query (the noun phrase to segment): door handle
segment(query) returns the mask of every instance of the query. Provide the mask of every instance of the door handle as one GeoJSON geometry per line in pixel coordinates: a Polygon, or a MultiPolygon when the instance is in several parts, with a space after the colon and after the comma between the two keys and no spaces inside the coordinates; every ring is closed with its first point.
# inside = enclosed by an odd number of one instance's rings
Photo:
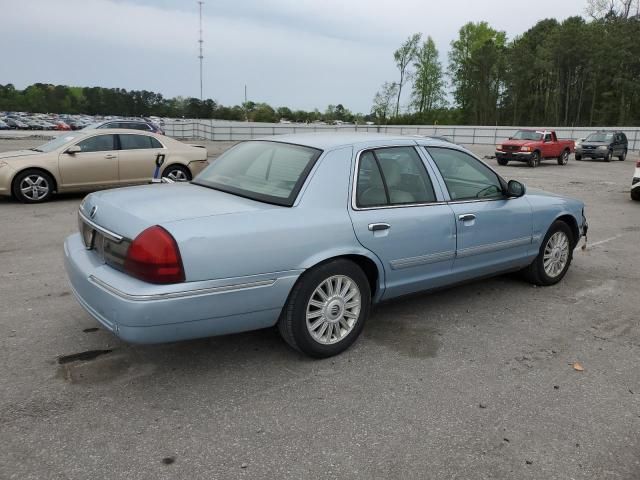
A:
{"type": "Polygon", "coordinates": [[[469,221],[477,219],[475,218],[477,217],[473,214],[463,214],[459,215],[459,220],[464,222],[465,221],[469,221]]]}
{"type": "Polygon", "coordinates": [[[117,158],[117,156],[113,154],[107,154],[103,157],[107,159],[112,159],[117,158]]]}
{"type": "Polygon", "coordinates": [[[368,230],[373,232],[378,231],[386,230],[390,229],[390,225],[386,223],[373,223],[368,225],[368,230]]]}

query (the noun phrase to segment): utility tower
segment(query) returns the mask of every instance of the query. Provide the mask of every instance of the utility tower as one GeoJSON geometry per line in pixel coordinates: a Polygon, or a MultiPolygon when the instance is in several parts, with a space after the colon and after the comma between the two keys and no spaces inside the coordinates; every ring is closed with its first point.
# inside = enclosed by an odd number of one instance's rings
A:
{"type": "Polygon", "coordinates": [[[198,1],[199,9],[199,54],[198,59],[199,57],[200,77],[200,100],[203,101],[203,40],[202,17],[202,7],[204,3],[203,1],[198,1]]]}

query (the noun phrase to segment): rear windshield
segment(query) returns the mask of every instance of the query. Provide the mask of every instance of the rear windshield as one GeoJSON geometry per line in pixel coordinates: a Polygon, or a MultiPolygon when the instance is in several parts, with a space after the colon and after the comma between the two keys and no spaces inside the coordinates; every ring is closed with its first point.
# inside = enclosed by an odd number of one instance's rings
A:
{"type": "Polygon", "coordinates": [[[613,140],[613,134],[611,133],[600,132],[598,133],[593,133],[589,135],[586,139],[586,141],[591,142],[609,142],[613,140]]]}
{"type": "Polygon", "coordinates": [[[249,141],[237,145],[216,160],[196,177],[193,183],[264,202],[285,206],[292,206],[309,172],[322,152],[318,149],[297,145],[266,141],[249,141]]]}
{"type": "Polygon", "coordinates": [[[520,130],[515,133],[511,138],[517,140],[529,140],[533,141],[542,140],[543,136],[542,133],[533,131],[520,130]]]}

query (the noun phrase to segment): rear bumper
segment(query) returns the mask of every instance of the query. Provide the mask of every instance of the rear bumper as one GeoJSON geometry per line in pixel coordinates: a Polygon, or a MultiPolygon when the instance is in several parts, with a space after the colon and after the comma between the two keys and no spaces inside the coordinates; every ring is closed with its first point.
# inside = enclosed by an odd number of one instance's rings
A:
{"type": "Polygon", "coordinates": [[[78,233],[67,238],[64,245],[64,262],[71,288],[80,305],[107,329],[125,341],[135,343],[160,343],[233,333],[269,327],[275,324],[290,291],[301,272],[295,271],[202,282],[190,282],[174,285],[154,285],[139,281],[104,264],[94,252],[85,249],[78,233]]]}

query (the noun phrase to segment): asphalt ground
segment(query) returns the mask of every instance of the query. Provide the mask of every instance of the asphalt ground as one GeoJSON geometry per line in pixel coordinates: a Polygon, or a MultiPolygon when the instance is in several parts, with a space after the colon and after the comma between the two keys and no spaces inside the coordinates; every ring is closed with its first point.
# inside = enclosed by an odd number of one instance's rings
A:
{"type": "MultiPolygon", "coordinates": [[[[99,327],[71,296],[62,264],[62,240],[77,229],[76,214],[82,195],[65,195],[43,205],[28,206],[0,198],[0,390],[0,479],[225,479],[229,478],[362,479],[428,478],[433,479],[640,479],[640,315],[639,294],[640,205],[628,197],[635,155],[622,162],[574,161],[561,168],[553,162],[532,170],[523,165],[497,166],[495,160],[486,160],[506,178],[584,200],[590,225],[589,248],[577,251],[567,277],[555,287],[537,288],[509,275],[431,294],[411,297],[376,307],[358,343],[339,357],[311,361],[292,350],[271,330],[156,346],[128,346],[99,327]],[[93,359],[64,356],[101,350],[105,352],[93,359]],[[574,370],[572,363],[579,362],[585,370],[574,370]]],[[[38,145],[38,141],[0,141],[0,151],[38,145]]],[[[208,144],[213,157],[229,144],[208,144]]],[[[475,149],[479,155],[491,153],[486,149],[475,149]]]]}

